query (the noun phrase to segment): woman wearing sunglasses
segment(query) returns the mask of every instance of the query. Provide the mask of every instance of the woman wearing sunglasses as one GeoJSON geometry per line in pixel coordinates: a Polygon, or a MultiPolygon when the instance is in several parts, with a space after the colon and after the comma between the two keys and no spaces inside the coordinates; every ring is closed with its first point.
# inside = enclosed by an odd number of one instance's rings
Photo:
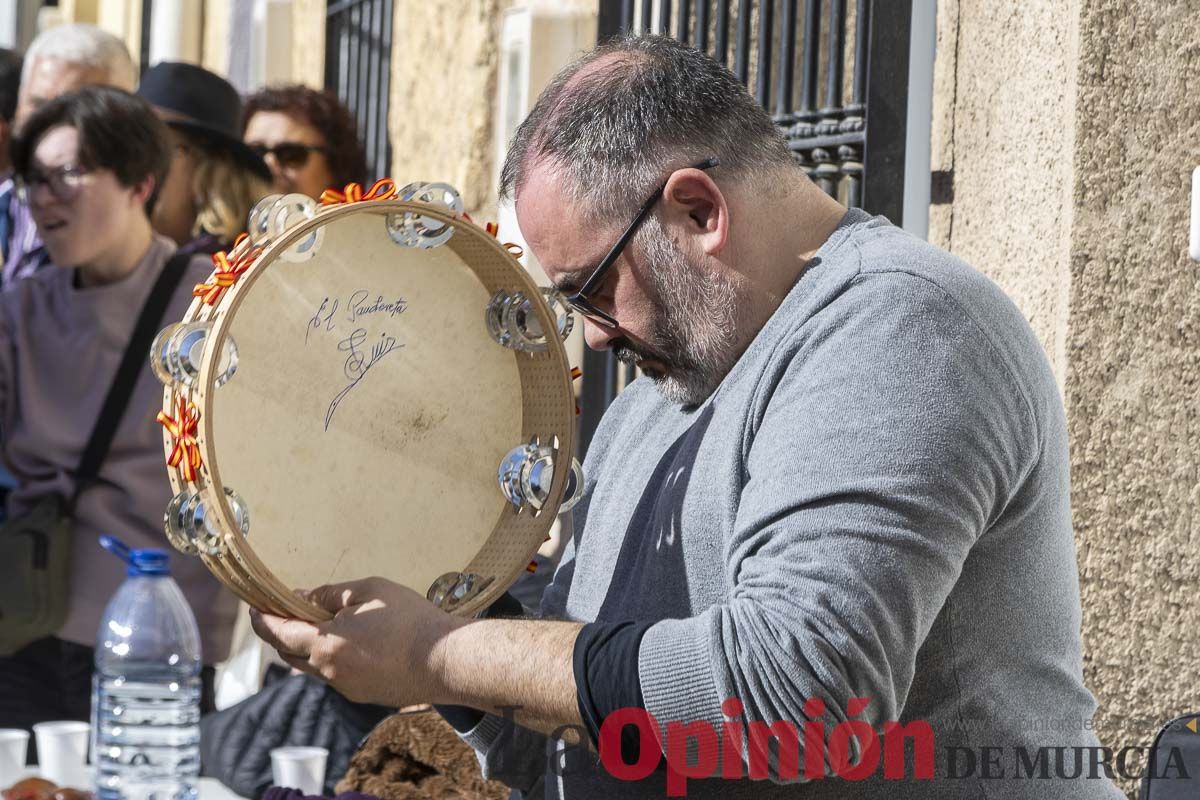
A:
{"type": "Polygon", "coordinates": [[[327,188],[342,188],[349,182],[367,183],[365,155],[358,137],[353,117],[332,93],[299,85],[266,88],[248,98],[243,111],[243,140],[266,161],[274,180],[274,191],[282,193],[300,192],[316,199],[327,188]]]}
{"type": "MultiPolygon", "coordinates": [[[[121,90],[90,86],[49,101],[28,118],[12,148],[15,183],[29,206],[53,265],[0,293],[0,457],[18,482],[6,501],[10,524],[59,499],[74,500],[68,556],[69,576],[55,606],[65,605],[65,621],[0,660],[0,728],[25,727],[42,720],[88,719],[93,646],[105,605],[124,579],[122,566],[99,548],[99,534],[115,534],[132,548],[167,547],[160,521],[171,490],[164,478],[162,430],[153,417],[161,406],[162,388],[141,355],[124,405],[94,480],[80,482],[81,458],[151,292],[169,292],[166,308],[151,325],[181,317],[192,300],[192,286],[208,278],[212,259],[199,255],[175,259],[176,244],[152,230],[150,216],[170,159],[168,131],[146,102],[121,90]]],[[[172,559],[172,573],[197,617],[206,664],[225,658],[237,604],[197,559],[172,559]]],[[[0,571],[8,583],[21,564],[5,561],[0,571]]],[[[212,670],[204,671],[205,687],[211,692],[212,670]]]]}

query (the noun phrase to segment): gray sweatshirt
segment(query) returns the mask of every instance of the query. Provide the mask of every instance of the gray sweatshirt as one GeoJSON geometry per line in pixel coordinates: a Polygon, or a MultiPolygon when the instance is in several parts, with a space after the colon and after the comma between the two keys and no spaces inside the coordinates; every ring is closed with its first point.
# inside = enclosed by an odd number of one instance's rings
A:
{"type": "MultiPolygon", "coordinates": [[[[52,266],[16,283],[0,297],[0,456],[19,483],[8,498],[8,514],[23,515],[45,494],[71,495],[80,455],[94,425],[146,297],[176,246],[168,240],[157,236],[130,275],[109,285],[79,288],[74,285],[75,270],[52,266]]],[[[99,546],[98,536],[111,533],[133,548],[162,547],[170,553],[172,576],[181,588],[200,625],[204,663],[215,663],[227,656],[237,607],[236,600],[197,559],[172,550],[162,530],[163,514],[171,493],[163,447],[163,430],[154,418],[162,406],[163,389],[146,361],[96,482],[80,496],[73,535],[70,592],[67,618],[58,637],[93,647],[106,604],[124,580],[125,566],[99,546]]],[[[192,301],[192,286],[207,279],[213,268],[210,257],[197,255],[192,260],[164,315],[162,325],[180,321],[192,301]]]]}
{"type": "MultiPolygon", "coordinates": [[[[861,211],[850,212],[711,398],[690,411],[664,401],[648,379],[636,380],[609,409],[587,456],[585,498],[574,511],[575,534],[543,599],[542,614],[582,621],[655,621],[641,642],[638,670],[646,709],[666,731],[662,751],[691,754],[681,770],[702,774],[715,757],[717,773],[746,774],[758,760],[759,780],[674,779],[689,797],[890,798],[1120,798],[1092,757],[1104,759],[1090,726],[1095,703],[1081,679],[1080,605],[1070,507],[1067,438],[1062,401],[1042,349],[1021,313],[993,283],[961,261],[861,211]],[[795,776],[740,731],[782,720],[804,730],[806,700],[816,698],[826,709],[807,709],[825,728],[820,740],[781,741],[780,748],[827,740],[812,771],[795,776]],[[929,723],[935,778],[914,779],[924,757],[900,758],[905,778],[893,781],[863,729],[843,726],[848,718],[865,721],[889,743],[886,722],[929,723]],[[844,752],[880,761],[864,780],[845,780],[847,763],[836,755],[839,740],[844,752]],[[722,701],[738,698],[744,712],[725,716],[722,701]]],[[[639,782],[618,781],[588,752],[488,717],[465,737],[479,751],[485,773],[534,796],[577,798],[665,797],[668,772],[662,765],[639,782]]]]}

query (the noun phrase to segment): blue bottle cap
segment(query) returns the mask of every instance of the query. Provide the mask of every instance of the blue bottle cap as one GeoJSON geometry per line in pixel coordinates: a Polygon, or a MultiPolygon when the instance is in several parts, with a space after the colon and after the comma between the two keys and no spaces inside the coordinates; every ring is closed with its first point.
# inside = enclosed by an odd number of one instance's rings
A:
{"type": "Polygon", "coordinates": [[[131,549],[122,542],[114,537],[106,535],[102,535],[99,540],[102,547],[125,562],[127,566],[127,577],[142,576],[165,576],[170,574],[169,567],[169,556],[165,550],[153,548],[131,549]]]}
{"type": "Polygon", "coordinates": [[[170,574],[168,553],[163,550],[147,548],[148,549],[135,549],[131,551],[131,558],[127,570],[127,576],[139,575],[150,576],[165,576],[170,574]]]}

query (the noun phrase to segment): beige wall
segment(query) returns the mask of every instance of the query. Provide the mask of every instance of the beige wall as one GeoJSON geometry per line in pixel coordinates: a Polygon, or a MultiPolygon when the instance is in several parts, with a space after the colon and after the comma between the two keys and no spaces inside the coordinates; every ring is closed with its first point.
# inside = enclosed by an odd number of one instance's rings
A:
{"type": "Polygon", "coordinates": [[[324,69],[326,0],[293,0],[292,12],[293,36],[295,45],[293,51],[293,79],[297,82],[318,88],[323,86],[324,78],[324,69]]]}
{"type": "Polygon", "coordinates": [[[392,79],[389,120],[393,149],[393,176],[401,185],[414,181],[445,181],[460,189],[468,212],[479,214],[492,202],[492,107],[496,88],[499,47],[498,34],[500,14],[510,0],[397,0],[392,55],[392,79]]]}
{"type": "Polygon", "coordinates": [[[1067,262],[1071,231],[1072,159],[1074,128],[1074,73],[1079,0],[1011,4],[972,0],[940,0],[932,170],[953,170],[954,200],[952,207],[935,207],[930,221],[930,240],[954,252],[998,280],[1023,310],[1046,347],[1061,385],[1065,364],[1067,262]]]}
{"type": "Polygon", "coordinates": [[[100,0],[60,0],[59,6],[64,22],[73,23],[96,23],[98,19],[100,0]]]}
{"type": "MultiPolygon", "coordinates": [[[[503,11],[520,3],[502,0],[397,0],[392,61],[390,124],[393,152],[393,176],[399,182],[442,180],[451,183],[462,192],[467,211],[482,218],[496,218],[494,115],[500,52],[500,31],[503,11]]],[[[594,0],[536,1],[528,4],[542,6],[560,13],[595,10],[594,0]]]]}
{"type": "Polygon", "coordinates": [[[941,0],[935,103],[934,169],[953,169],[954,203],[934,209],[930,236],[994,277],[1023,308],[1050,354],[1064,392],[1071,438],[1074,512],[1084,613],[1085,679],[1100,703],[1096,721],[1104,745],[1145,745],[1161,722],[1182,711],[1200,709],[1200,662],[1194,656],[1196,631],[1200,629],[1200,516],[1200,408],[1196,396],[1200,367],[1200,266],[1186,258],[1189,172],[1200,160],[1200,98],[1195,89],[1200,70],[1200,16],[1185,3],[1109,0],[999,4],[986,0],[941,0]]]}
{"type": "Polygon", "coordinates": [[[201,66],[223,76],[227,74],[229,62],[231,0],[205,0],[203,6],[203,28],[201,48],[201,66]]]}
{"type": "Polygon", "coordinates": [[[140,46],[141,4],[127,0],[98,0],[95,23],[121,38],[125,42],[136,65],[140,56],[140,46]]]}

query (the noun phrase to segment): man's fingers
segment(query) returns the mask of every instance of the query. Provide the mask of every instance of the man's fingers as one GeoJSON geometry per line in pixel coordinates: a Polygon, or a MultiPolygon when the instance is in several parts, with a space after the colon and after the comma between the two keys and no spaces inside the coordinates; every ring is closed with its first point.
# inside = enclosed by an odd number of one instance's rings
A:
{"type": "Polygon", "coordinates": [[[328,611],[335,614],[345,608],[362,603],[374,596],[375,579],[367,579],[321,586],[304,593],[305,598],[328,611]]]}
{"type": "Polygon", "coordinates": [[[318,669],[311,665],[307,659],[300,656],[279,652],[281,659],[295,670],[320,678],[322,677],[318,669]]]}
{"type": "Polygon", "coordinates": [[[283,655],[288,654],[303,657],[306,661],[319,635],[317,628],[310,623],[298,620],[285,618],[251,609],[251,623],[256,634],[265,642],[273,647],[283,655]]]}

